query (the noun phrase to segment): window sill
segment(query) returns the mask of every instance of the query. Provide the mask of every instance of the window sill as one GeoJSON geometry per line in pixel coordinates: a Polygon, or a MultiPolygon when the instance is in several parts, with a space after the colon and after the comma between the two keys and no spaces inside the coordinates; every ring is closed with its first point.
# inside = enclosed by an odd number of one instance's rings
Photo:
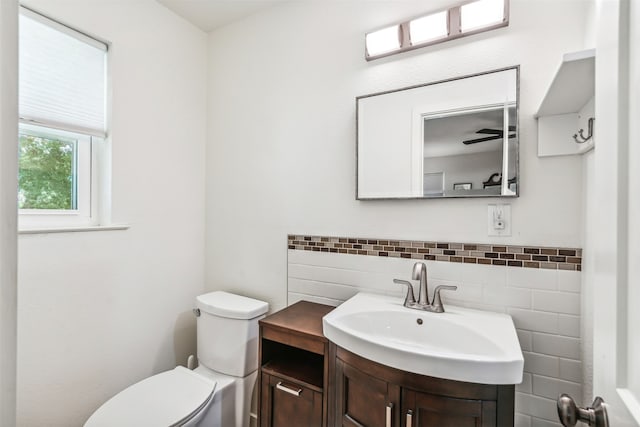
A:
{"type": "Polygon", "coordinates": [[[64,233],[86,232],[101,231],[111,231],[126,230],[130,228],[130,224],[115,224],[113,225],[92,226],[70,227],[60,227],[40,228],[36,228],[20,229],[18,232],[19,235],[34,234],[64,233]]]}

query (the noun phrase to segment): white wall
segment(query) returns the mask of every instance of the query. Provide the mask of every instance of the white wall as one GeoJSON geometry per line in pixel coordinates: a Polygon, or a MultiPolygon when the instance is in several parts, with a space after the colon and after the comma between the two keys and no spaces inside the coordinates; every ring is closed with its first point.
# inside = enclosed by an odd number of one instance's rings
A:
{"type": "Polygon", "coordinates": [[[18,32],[17,15],[17,1],[0,1],[0,425],[10,427],[15,425],[16,383],[16,315],[17,301],[17,236],[16,232],[17,222],[17,200],[16,196],[17,176],[17,106],[18,67],[17,58],[18,32]]]}
{"type": "Polygon", "coordinates": [[[496,242],[578,247],[582,244],[581,179],[581,159],[573,157],[540,159],[536,157],[537,142],[534,115],[564,53],[583,48],[586,7],[583,1],[512,1],[509,27],[370,62],[364,61],[364,32],[453,3],[441,0],[437,2],[293,2],[252,16],[211,33],[209,40],[209,127],[207,157],[207,240],[206,285],[208,289],[227,289],[267,300],[275,310],[286,305],[286,233],[473,242],[496,242]],[[520,142],[521,198],[512,200],[512,238],[487,238],[485,205],[496,200],[355,201],[355,96],[489,70],[520,64],[520,142]]]}
{"type": "Polygon", "coordinates": [[[129,230],[59,234],[21,235],[19,241],[18,426],[80,426],[99,405],[125,387],[145,377],[185,362],[187,355],[195,352],[195,322],[191,313],[195,296],[203,291],[204,249],[204,164],[206,105],[206,35],[152,0],[141,0],[133,2],[30,0],[29,6],[65,23],[111,42],[110,65],[112,88],[112,214],[114,223],[130,223],[129,230]]]}
{"type": "Polygon", "coordinates": [[[445,171],[445,192],[452,192],[454,183],[472,183],[472,190],[482,190],[484,182],[494,173],[501,173],[502,169],[502,151],[496,151],[464,155],[437,157],[424,157],[424,169],[425,173],[431,173],[439,171],[445,171]]]}

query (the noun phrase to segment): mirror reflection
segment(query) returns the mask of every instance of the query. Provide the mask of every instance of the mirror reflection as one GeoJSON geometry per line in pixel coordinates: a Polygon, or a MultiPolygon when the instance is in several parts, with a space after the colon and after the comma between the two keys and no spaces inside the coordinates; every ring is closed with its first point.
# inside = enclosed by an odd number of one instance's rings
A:
{"type": "Polygon", "coordinates": [[[451,196],[496,196],[514,194],[516,188],[515,165],[516,155],[515,151],[517,138],[515,122],[516,111],[515,107],[495,106],[449,113],[442,115],[425,115],[423,134],[424,138],[423,193],[424,197],[451,196]],[[505,136],[508,140],[507,170],[514,172],[506,184],[506,189],[502,188],[505,137],[504,132],[505,122],[509,133],[505,136]]]}
{"type": "Polygon", "coordinates": [[[357,199],[467,197],[512,197],[518,195],[518,140],[517,67],[389,92],[359,97],[357,101],[358,133],[357,148],[358,154],[357,199]]]}

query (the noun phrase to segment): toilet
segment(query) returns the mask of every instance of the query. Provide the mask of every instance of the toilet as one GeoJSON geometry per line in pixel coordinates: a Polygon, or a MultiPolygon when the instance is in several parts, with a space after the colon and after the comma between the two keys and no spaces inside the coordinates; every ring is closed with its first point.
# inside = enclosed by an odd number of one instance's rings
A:
{"type": "Polygon", "coordinates": [[[227,427],[249,427],[249,414],[253,389],[257,377],[258,359],[258,322],[268,310],[268,303],[226,292],[216,291],[196,297],[197,335],[197,354],[199,366],[193,370],[180,366],[145,379],[120,392],[105,403],[86,420],[85,427],[172,427],[176,426],[227,427]]]}

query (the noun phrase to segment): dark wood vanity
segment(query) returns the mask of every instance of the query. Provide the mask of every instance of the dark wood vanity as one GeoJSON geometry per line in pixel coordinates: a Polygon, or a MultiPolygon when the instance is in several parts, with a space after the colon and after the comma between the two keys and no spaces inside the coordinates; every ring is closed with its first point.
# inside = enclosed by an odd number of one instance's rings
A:
{"type": "Polygon", "coordinates": [[[447,380],[406,372],[376,363],[349,352],[341,348],[337,348],[335,363],[336,387],[336,426],[435,427],[465,427],[514,426],[514,386],[485,385],[447,380]]]}
{"type": "Polygon", "coordinates": [[[331,311],[334,307],[302,301],[260,320],[259,427],[297,426],[302,427],[328,426],[357,427],[490,427],[508,427],[514,424],[514,385],[487,385],[440,379],[399,370],[366,359],[336,346],[325,338],[322,332],[322,317],[331,311]]]}
{"type": "Polygon", "coordinates": [[[301,301],[260,320],[259,361],[260,361],[258,418],[260,427],[324,427],[329,425],[328,421],[332,380],[330,361],[330,344],[322,332],[322,317],[331,311],[335,307],[301,301]]]}

